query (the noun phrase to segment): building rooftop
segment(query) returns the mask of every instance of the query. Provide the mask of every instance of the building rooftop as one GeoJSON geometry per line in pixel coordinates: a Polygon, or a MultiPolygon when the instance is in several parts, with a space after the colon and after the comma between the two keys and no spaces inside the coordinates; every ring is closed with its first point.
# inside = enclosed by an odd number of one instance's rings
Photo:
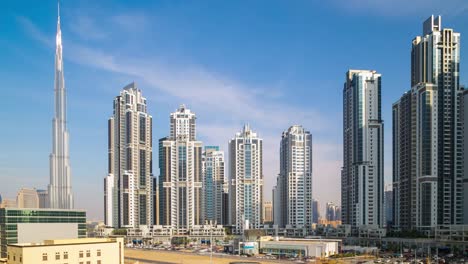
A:
{"type": "Polygon", "coordinates": [[[10,207],[6,207],[4,208],[0,208],[1,209],[12,210],[29,211],[63,211],[68,212],[86,212],[86,210],[84,209],[65,209],[47,208],[26,208],[10,207]]]}
{"type": "Polygon", "coordinates": [[[338,242],[342,242],[342,240],[340,239],[331,239],[311,238],[295,238],[277,237],[275,240],[275,237],[269,236],[265,236],[260,238],[263,239],[263,242],[269,242],[295,244],[314,243],[319,243],[338,242]],[[272,239],[270,240],[265,240],[267,239],[272,239]]]}
{"type": "Polygon", "coordinates": [[[87,244],[91,244],[112,243],[116,241],[116,239],[114,238],[80,238],[76,239],[68,239],[48,240],[44,240],[44,242],[40,243],[20,243],[7,245],[10,247],[32,247],[53,246],[78,245],[87,244]]]}

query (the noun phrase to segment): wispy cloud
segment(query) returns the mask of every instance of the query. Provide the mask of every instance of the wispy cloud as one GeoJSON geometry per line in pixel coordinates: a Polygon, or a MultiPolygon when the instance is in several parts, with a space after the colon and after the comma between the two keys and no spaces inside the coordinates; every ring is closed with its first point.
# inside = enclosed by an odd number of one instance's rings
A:
{"type": "Polygon", "coordinates": [[[19,24],[29,33],[31,37],[39,41],[43,44],[50,47],[54,44],[54,41],[43,33],[32,21],[27,18],[23,16],[17,16],[16,18],[19,24]]]}
{"type": "Polygon", "coordinates": [[[468,11],[468,2],[465,0],[448,0],[444,1],[438,0],[390,0],[348,0],[344,1],[340,0],[333,0],[333,2],[337,7],[361,14],[363,13],[389,16],[392,17],[415,15],[439,14],[447,16],[456,16],[464,14],[468,11]]]}
{"type": "Polygon", "coordinates": [[[121,27],[123,29],[129,32],[140,32],[146,29],[149,23],[148,19],[146,15],[140,12],[141,13],[122,14],[113,16],[110,21],[113,22],[117,25],[121,27]]]}
{"type": "Polygon", "coordinates": [[[108,35],[108,33],[97,29],[98,26],[94,23],[96,22],[88,16],[84,15],[78,15],[71,21],[70,22],[70,28],[73,33],[77,35],[81,38],[85,40],[101,40],[105,39],[108,35]]]}

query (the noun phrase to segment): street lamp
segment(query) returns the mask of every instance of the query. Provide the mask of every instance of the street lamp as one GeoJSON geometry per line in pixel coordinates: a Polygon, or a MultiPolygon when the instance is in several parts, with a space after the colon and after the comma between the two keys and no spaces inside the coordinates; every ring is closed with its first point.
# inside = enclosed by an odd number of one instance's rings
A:
{"type": "MultiPolygon", "coordinates": [[[[210,264],[214,263],[212,262],[213,254],[213,222],[214,221],[210,220],[210,264]]],[[[214,222],[215,226],[217,223],[215,220],[214,222]]]]}

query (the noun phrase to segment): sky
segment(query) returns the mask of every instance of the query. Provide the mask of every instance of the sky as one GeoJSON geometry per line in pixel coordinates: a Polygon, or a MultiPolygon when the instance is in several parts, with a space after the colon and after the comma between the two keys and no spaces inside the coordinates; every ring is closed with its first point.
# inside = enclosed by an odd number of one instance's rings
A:
{"type": "MultiPolygon", "coordinates": [[[[148,101],[148,110],[153,117],[153,138],[155,142],[169,133],[169,114],[184,104],[197,114],[197,137],[206,145],[218,145],[225,151],[229,140],[247,123],[264,139],[264,198],[269,201],[279,168],[279,144],[282,132],[294,124],[302,125],[313,134],[313,196],[319,200],[322,213],[326,202],[340,203],[340,177],[342,162],[342,91],[347,69],[364,69],[375,70],[382,74],[382,110],[385,127],[385,183],[391,183],[391,106],[410,86],[410,52],[412,39],[422,33],[422,22],[432,14],[442,14],[442,24],[461,33],[461,84],[468,84],[464,59],[468,46],[464,44],[464,36],[468,31],[468,2],[464,0],[338,0],[320,1],[316,0],[198,1],[169,0],[165,1],[120,1],[62,0],[61,5],[61,19],[65,78],[68,100],[68,124],[70,132],[70,155],[76,207],[86,209],[89,219],[103,219],[103,180],[107,173],[107,120],[112,114],[113,99],[125,85],[135,81],[148,101]]],[[[0,194],[5,198],[14,198],[20,187],[46,189],[49,179],[49,155],[51,151],[53,105],[55,40],[57,16],[57,1],[7,0],[2,2],[0,21],[0,74],[2,99],[0,137],[0,194]]],[[[158,176],[157,151],[153,151],[154,173],[158,176]]]]}

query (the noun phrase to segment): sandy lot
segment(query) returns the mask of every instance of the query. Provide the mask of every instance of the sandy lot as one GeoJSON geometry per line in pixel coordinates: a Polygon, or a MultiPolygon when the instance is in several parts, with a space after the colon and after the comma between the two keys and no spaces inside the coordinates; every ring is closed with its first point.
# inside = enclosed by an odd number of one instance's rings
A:
{"type": "MultiPolygon", "coordinates": [[[[210,256],[204,256],[188,253],[170,251],[154,250],[139,250],[125,248],[125,258],[139,259],[151,261],[160,261],[164,263],[185,264],[210,264],[210,256]]],[[[230,257],[225,257],[213,256],[213,263],[218,264],[228,264],[234,261],[248,261],[257,262],[262,264],[281,263],[276,261],[269,261],[252,258],[243,258],[228,256],[230,257]]],[[[135,263],[137,261],[126,260],[126,263],[131,264],[135,263]]],[[[141,261],[138,263],[142,264],[145,263],[141,261]]]]}

